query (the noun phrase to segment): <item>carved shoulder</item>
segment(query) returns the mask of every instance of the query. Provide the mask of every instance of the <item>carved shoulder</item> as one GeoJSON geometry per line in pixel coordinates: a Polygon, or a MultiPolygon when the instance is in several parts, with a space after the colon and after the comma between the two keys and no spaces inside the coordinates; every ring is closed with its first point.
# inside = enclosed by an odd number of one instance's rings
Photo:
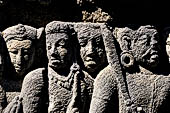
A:
{"type": "Polygon", "coordinates": [[[38,86],[43,85],[44,81],[43,78],[44,80],[43,76],[45,69],[46,68],[41,68],[34,70],[27,74],[24,79],[21,92],[25,90],[27,90],[31,88],[31,89],[34,88],[36,87],[34,86],[38,86]]]}
{"type": "Polygon", "coordinates": [[[41,109],[42,111],[43,105],[41,104],[46,103],[43,101],[46,101],[42,97],[46,95],[47,92],[45,90],[47,85],[47,81],[48,82],[46,69],[42,68],[38,68],[40,69],[37,69],[27,74],[25,78],[24,79],[22,88],[21,93],[21,98],[23,98],[22,102],[23,104],[23,112],[26,113],[35,113],[40,112],[41,109]]]}
{"type": "Polygon", "coordinates": [[[117,73],[113,73],[113,71],[111,67],[111,66],[108,65],[108,66],[101,71],[97,76],[94,82],[94,87],[93,96],[97,97],[98,98],[105,99],[109,99],[111,95],[113,90],[115,90],[117,85],[115,75],[117,73]]]}

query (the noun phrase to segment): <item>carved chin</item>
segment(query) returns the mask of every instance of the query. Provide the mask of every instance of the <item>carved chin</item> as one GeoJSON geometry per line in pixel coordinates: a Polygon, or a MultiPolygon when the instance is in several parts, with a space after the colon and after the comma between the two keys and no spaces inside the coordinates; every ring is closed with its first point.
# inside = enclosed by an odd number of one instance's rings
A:
{"type": "Polygon", "coordinates": [[[51,63],[51,65],[56,65],[61,64],[61,61],[59,60],[52,60],[51,63]]]}
{"type": "Polygon", "coordinates": [[[94,72],[97,66],[96,67],[96,62],[92,61],[88,61],[90,62],[87,62],[86,61],[85,66],[89,72],[94,72]]]}
{"type": "Polygon", "coordinates": [[[55,61],[51,61],[49,64],[50,67],[58,69],[65,67],[66,67],[67,63],[63,61],[57,60],[55,61]]]}
{"type": "Polygon", "coordinates": [[[17,75],[22,76],[24,74],[25,70],[19,69],[15,69],[17,74],[17,75]]]}
{"type": "Polygon", "coordinates": [[[156,67],[158,65],[159,61],[158,55],[152,55],[150,58],[149,63],[151,67],[156,67]]]}

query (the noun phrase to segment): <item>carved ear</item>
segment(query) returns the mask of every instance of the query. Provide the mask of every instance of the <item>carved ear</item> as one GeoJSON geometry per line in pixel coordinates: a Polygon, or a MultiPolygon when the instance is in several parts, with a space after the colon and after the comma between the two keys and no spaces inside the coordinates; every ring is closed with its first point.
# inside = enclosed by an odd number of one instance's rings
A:
{"type": "Polygon", "coordinates": [[[42,28],[37,29],[37,39],[40,39],[44,31],[44,27],[40,27],[42,28]]]}
{"type": "Polygon", "coordinates": [[[123,36],[122,39],[121,44],[122,42],[121,46],[122,44],[122,48],[123,50],[127,50],[127,51],[131,49],[131,40],[129,36],[123,36]]]}

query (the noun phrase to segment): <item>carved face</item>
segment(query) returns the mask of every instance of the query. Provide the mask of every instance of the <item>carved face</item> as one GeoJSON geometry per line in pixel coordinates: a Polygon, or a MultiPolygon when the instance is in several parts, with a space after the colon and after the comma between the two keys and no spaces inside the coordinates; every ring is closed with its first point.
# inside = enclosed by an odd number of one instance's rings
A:
{"type": "Polygon", "coordinates": [[[85,68],[91,73],[95,72],[96,71],[104,64],[106,60],[106,56],[105,53],[103,40],[101,35],[95,36],[95,37],[88,35],[90,36],[78,36],[79,40],[80,47],[80,51],[81,57],[84,63],[85,68]]]}
{"type": "Polygon", "coordinates": [[[166,41],[166,51],[168,56],[170,57],[170,33],[169,36],[166,41]]]}
{"type": "Polygon", "coordinates": [[[1,47],[0,50],[0,75],[1,75],[4,69],[4,59],[3,52],[1,51],[3,51],[1,47]]]}
{"type": "Polygon", "coordinates": [[[49,66],[56,69],[61,69],[62,67],[62,69],[68,66],[72,60],[72,52],[70,44],[70,41],[68,35],[65,33],[56,33],[54,34],[49,34],[47,37],[46,43],[47,45],[47,53],[49,61],[49,66]]]}
{"type": "Polygon", "coordinates": [[[159,53],[158,36],[158,32],[156,30],[152,29],[151,28],[152,32],[149,32],[143,33],[139,35],[138,36],[134,41],[132,46],[132,50],[134,54],[134,56],[136,60],[137,61],[142,63],[146,63],[146,64],[151,66],[153,67],[157,65],[159,60],[158,51],[159,53]]]}
{"type": "Polygon", "coordinates": [[[11,40],[7,42],[7,46],[11,60],[12,63],[16,71],[16,72],[19,76],[23,76],[24,73],[25,75],[25,73],[31,66],[34,60],[35,52],[35,48],[32,44],[32,41],[30,40],[21,40],[23,41],[17,40],[11,40]]]}

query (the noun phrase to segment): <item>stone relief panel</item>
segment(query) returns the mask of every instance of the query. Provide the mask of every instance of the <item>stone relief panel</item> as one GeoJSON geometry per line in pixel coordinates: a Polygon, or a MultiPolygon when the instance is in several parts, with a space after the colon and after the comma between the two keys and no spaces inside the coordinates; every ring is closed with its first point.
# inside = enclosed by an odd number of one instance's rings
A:
{"type": "MultiPolygon", "coordinates": [[[[0,38],[3,49],[0,49],[0,63],[3,65],[0,67],[1,83],[0,89],[1,93],[0,102],[0,110],[6,113],[79,113],[162,113],[166,113],[170,112],[169,105],[169,100],[170,80],[168,66],[165,70],[161,67],[164,61],[169,61],[169,29],[165,29],[163,33],[159,31],[156,27],[150,25],[140,26],[136,28],[132,28],[127,26],[120,28],[111,29],[106,23],[77,23],[56,21],[52,21],[46,25],[44,34],[43,33],[44,29],[42,28],[37,29],[30,26],[19,24],[8,28],[2,32],[3,38],[0,38]],[[14,71],[16,72],[11,75],[7,75],[4,79],[5,74],[4,70],[10,59],[14,71]],[[42,61],[42,68],[31,68],[32,66],[36,66],[36,60],[39,59],[41,64],[41,58],[36,57],[47,57],[47,62],[42,61]],[[165,47],[161,47],[161,42],[164,42],[165,47]],[[47,38],[42,39],[44,35],[47,38]],[[162,53],[166,56],[161,56],[162,53]]],[[[11,68],[7,69],[10,71],[11,68]]]]}

